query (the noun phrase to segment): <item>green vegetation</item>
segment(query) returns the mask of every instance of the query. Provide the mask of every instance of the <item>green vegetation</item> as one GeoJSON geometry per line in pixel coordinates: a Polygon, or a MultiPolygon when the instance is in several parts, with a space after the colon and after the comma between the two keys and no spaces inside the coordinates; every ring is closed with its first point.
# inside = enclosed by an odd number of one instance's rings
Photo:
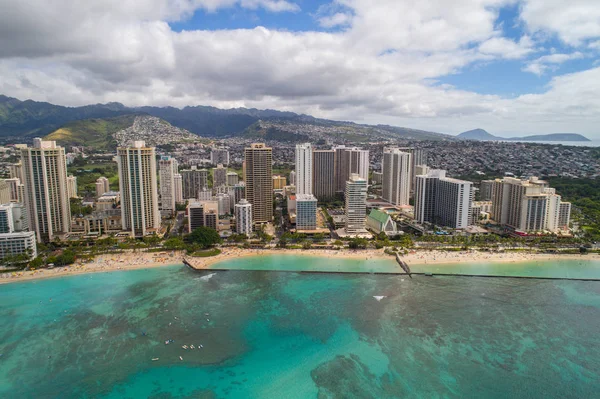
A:
{"type": "Polygon", "coordinates": [[[196,251],[190,254],[190,256],[195,257],[203,257],[201,258],[207,257],[211,257],[219,255],[221,252],[221,250],[217,248],[212,248],[212,249],[200,251],[196,251]]]}
{"type": "Polygon", "coordinates": [[[81,146],[92,147],[98,151],[112,151],[117,147],[117,143],[111,135],[132,125],[136,115],[126,115],[116,117],[103,119],[89,119],[70,122],[46,136],[45,139],[57,141],[60,145],[67,146],[81,146]]]}
{"type": "Polygon", "coordinates": [[[193,245],[199,246],[199,247],[204,249],[209,248],[217,244],[222,242],[216,230],[203,226],[196,229],[190,234],[186,237],[186,241],[193,245]]]}
{"type": "Polygon", "coordinates": [[[95,183],[98,178],[102,176],[109,178],[111,190],[118,191],[118,168],[116,162],[110,162],[86,163],[84,159],[78,158],[68,169],[69,174],[71,174],[77,177],[78,190],[78,194],[80,197],[91,196],[95,196],[95,183]]]}

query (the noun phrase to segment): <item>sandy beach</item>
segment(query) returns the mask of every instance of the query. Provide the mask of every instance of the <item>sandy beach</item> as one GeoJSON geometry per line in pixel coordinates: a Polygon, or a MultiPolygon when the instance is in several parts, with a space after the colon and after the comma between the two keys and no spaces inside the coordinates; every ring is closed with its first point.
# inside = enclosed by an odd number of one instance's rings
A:
{"type": "MultiPolygon", "coordinates": [[[[163,252],[131,252],[116,254],[106,254],[97,256],[93,261],[84,263],[78,262],[70,266],[19,272],[3,273],[0,269],[0,284],[14,282],[81,274],[149,268],[182,264],[184,254],[179,251],[165,251],[163,252]]],[[[559,259],[564,260],[569,259],[600,260],[600,255],[558,255],[521,252],[494,253],[471,250],[458,252],[427,251],[413,251],[402,257],[409,265],[426,264],[446,264],[470,262],[517,262],[540,261],[559,259]]],[[[383,249],[355,250],[327,250],[313,249],[309,250],[295,249],[257,249],[223,248],[221,254],[208,258],[185,257],[187,261],[195,268],[199,270],[208,269],[213,265],[220,262],[243,257],[277,255],[295,255],[325,257],[330,258],[359,259],[367,261],[373,259],[384,259],[395,260],[392,256],[385,254],[383,249]]]]}

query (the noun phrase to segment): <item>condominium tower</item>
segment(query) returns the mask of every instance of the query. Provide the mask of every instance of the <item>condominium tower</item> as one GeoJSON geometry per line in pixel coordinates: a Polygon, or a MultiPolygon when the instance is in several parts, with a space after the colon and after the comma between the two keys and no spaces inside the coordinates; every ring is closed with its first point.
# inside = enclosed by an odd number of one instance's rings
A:
{"type": "Polygon", "coordinates": [[[159,229],[161,222],[159,209],[156,159],[155,148],[146,146],[144,141],[134,141],[132,147],[121,147],[117,149],[117,158],[121,199],[121,206],[122,222],[124,230],[129,230],[133,236],[144,236],[159,229]]]}
{"type": "Polygon", "coordinates": [[[33,142],[33,148],[21,148],[21,156],[23,183],[25,187],[25,202],[28,213],[30,229],[36,233],[37,241],[42,242],[52,241],[57,233],[66,233],[70,231],[71,212],[70,207],[70,200],[68,190],[66,161],[64,149],[56,145],[56,141],[44,141],[36,137],[33,142]]]}
{"type": "Polygon", "coordinates": [[[175,176],[178,170],[178,162],[172,157],[163,155],[159,161],[159,181],[161,210],[173,214],[176,210],[176,195],[175,176]]]}
{"type": "Polygon", "coordinates": [[[361,177],[357,174],[352,174],[346,184],[345,199],[345,208],[346,224],[345,229],[347,234],[365,233],[367,188],[367,180],[361,177]]]}
{"type": "Polygon", "coordinates": [[[312,146],[309,142],[304,144],[297,144],[295,152],[296,190],[296,194],[312,194],[313,188],[313,153],[312,146]]]}
{"type": "Polygon", "coordinates": [[[222,187],[227,185],[227,168],[222,165],[224,164],[220,164],[215,168],[213,168],[213,187],[217,188],[218,187],[222,187]]]}
{"type": "Polygon", "coordinates": [[[273,191],[272,168],[272,149],[261,143],[254,143],[250,147],[245,149],[245,174],[244,179],[246,184],[245,189],[246,198],[252,205],[254,223],[259,224],[271,222],[273,217],[273,191]]]}
{"type": "Polygon", "coordinates": [[[369,151],[360,149],[355,147],[349,148],[342,146],[338,146],[333,149],[335,152],[335,168],[334,168],[336,192],[344,192],[346,183],[350,178],[352,174],[357,174],[365,180],[368,180],[369,170],[369,151]]]}
{"type": "Polygon", "coordinates": [[[382,168],[383,177],[382,182],[382,198],[386,201],[397,206],[409,205],[410,192],[412,183],[412,154],[402,151],[397,148],[384,148],[382,168]]]}
{"type": "Polygon", "coordinates": [[[335,197],[335,178],[334,174],[335,166],[335,150],[315,150],[313,153],[313,193],[319,201],[325,201],[335,197]]]}
{"type": "Polygon", "coordinates": [[[245,199],[241,199],[235,206],[235,207],[236,234],[245,234],[246,236],[250,236],[253,230],[253,226],[252,205],[245,199]]]}
{"type": "Polygon", "coordinates": [[[192,169],[179,171],[182,177],[182,181],[183,199],[195,199],[199,198],[199,192],[203,191],[208,189],[208,171],[204,169],[200,170],[194,166],[192,169]]]}

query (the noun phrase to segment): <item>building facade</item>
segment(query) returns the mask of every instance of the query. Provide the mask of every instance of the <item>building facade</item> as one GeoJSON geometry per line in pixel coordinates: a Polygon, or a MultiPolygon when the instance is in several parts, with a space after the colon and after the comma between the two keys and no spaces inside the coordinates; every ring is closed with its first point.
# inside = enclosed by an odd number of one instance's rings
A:
{"type": "Polygon", "coordinates": [[[157,232],[160,228],[161,222],[158,197],[157,170],[155,148],[146,146],[144,141],[134,141],[131,147],[118,147],[117,156],[121,202],[122,222],[124,230],[128,230],[132,235],[138,237],[157,232]]]}
{"type": "Polygon", "coordinates": [[[409,152],[404,152],[397,148],[384,148],[382,166],[382,172],[383,176],[382,185],[382,198],[386,201],[394,205],[399,206],[409,205],[410,196],[412,181],[412,156],[409,152]]]}
{"type": "Polygon", "coordinates": [[[317,226],[317,199],[314,195],[308,194],[296,194],[296,231],[305,231],[316,230],[317,226]]]}
{"type": "Polygon", "coordinates": [[[315,150],[313,153],[313,193],[319,201],[325,201],[333,199],[335,196],[335,176],[334,172],[335,168],[335,150],[315,150]]]}
{"type": "Polygon", "coordinates": [[[229,150],[226,148],[221,148],[212,148],[211,151],[211,164],[214,165],[219,165],[219,164],[227,166],[229,165],[229,150]]]}
{"type": "Polygon", "coordinates": [[[313,194],[313,151],[311,143],[305,143],[303,144],[297,144],[296,147],[295,153],[296,191],[297,194],[313,194]]]}
{"type": "Polygon", "coordinates": [[[272,177],[273,185],[273,189],[276,190],[282,190],[287,184],[285,176],[275,175],[273,176],[272,177]]]}
{"type": "Polygon", "coordinates": [[[160,209],[165,212],[170,214],[174,214],[176,210],[175,180],[175,176],[178,171],[178,163],[173,157],[167,156],[162,156],[159,161],[159,176],[160,198],[160,209]]]}
{"type": "Polygon", "coordinates": [[[196,167],[192,167],[192,169],[179,171],[182,177],[182,187],[183,199],[199,199],[199,192],[203,191],[208,189],[208,171],[204,169],[197,169],[196,167]]]}
{"type": "Polygon", "coordinates": [[[253,219],[255,224],[270,223],[273,218],[273,191],[272,168],[272,149],[260,143],[256,143],[245,149],[245,190],[246,199],[252,204],[253,214],[253,219]]]}
{"type": "Polygon", "coordinates": [[[334,175],[336,190],[336,192],[344,193],[346,183],[350,178],[352,174],[357,174],[363,179],[368,180],[370,163],[369,158],[369,151],[353,147],[349,148],[344,146],[339,146],[332,149],[335,151],[335,162],[334,175]]]}
{"type": "Polygon", "coordinates": [[[226,177],[227,179],[227,186],[233,187],[234,186],[239,183],[239,175],[235,172],[228,172],[226,177]]]}
{"type": "Polygon", "coordinates": [[[220,164],[215,168],[213,168],[213,187],[215,188],[222,187],[227,185],[227,168],[222,165],[224,164],[220,164]]]}
{"type": "Polygon", "coordinates": [[[21,157],[23,180],[25,191],[25,199],[29,220],[29,225],[39,242],[45,242],[52,241],[57,234],[68,233],[70,229],[70,199],[68,191],[66,159],[64,149],[56,145],[56,141],[45,141],[35,138],[32,148],[21,148],[21,157]]]}
{"type": "Polygon", "coordinates": [[[105,193],[110,191],[110,185],[109,181],[106,177],[102,176],[96,180],[95,186],[96,190],[96,197],[100,197],[101,196],[105,193]]]}
{"type": "Polygon", "coordinates": [[[367,180],[361,177],[357,174],[352,174],[346,184],[345,199],[345,211],[346,221],[345,230],[347,234],[357,234],[364,233],[366,229],[365,229],[367,189],[368,185],[367,180]]]}
{"type": "Polygon", "coordinates": [[[236,234],[244,234],[249,237],[252,234],[253,228],[252,205],[245,199],[241,199],[235,206],[236,234]]]}

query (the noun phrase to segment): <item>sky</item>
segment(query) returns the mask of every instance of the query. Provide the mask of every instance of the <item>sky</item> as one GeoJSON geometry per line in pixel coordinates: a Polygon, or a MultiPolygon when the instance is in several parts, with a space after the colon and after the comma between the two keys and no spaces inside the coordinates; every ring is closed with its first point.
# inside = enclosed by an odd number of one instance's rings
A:
{"type": "Polygon", "coordinates": [[[600,5],[597,0],[326,0],[0,0],[0,95],[70,106],[117,101],[129,106],[155,105],[166,106],[211,105],[222,108],[247,107],[291,111],[325,118],[375,124],[387,124],[453,134],[476,128],[507,137],[529,134],[576,132],[600,140],[600,5]]]}

